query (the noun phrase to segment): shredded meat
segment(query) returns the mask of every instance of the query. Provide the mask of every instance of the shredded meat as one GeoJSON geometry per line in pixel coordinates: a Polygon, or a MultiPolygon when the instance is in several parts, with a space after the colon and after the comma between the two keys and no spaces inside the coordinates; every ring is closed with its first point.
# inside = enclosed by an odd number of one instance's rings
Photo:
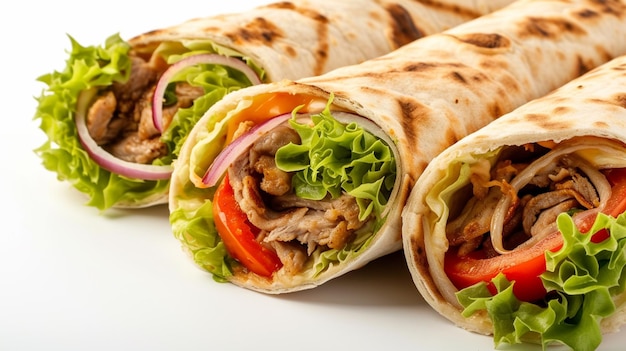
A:
{"type": "MultiPolygon", "coordinates": [[[[115,156],[126,161],[149,164],[155,159],[166,154],[167,149],[159,140],[159,133],[152,122],[152,96],[160,71],[138,56],[131,55],[131,71],[128,81],[123,83],[115,82],[107,89],[101,92],[87,112],[87,127],[90,135],[98,145],[102,146],[115,156]]],[[[177,102],[170,106],[165,106],[163,110],[163,118],[164,126],[168,126],[177,110],[191,106],[194,100],[204,94],[203,89],[191,86],[186,83],[177,83],[175,91],[177,102]]]]}
{"type": "Polygon", "coordinates": [[[504,192],[512,200],[505,217],[502,236],[510,241],[506,246],[517,245],[532,236],[539,235],[555,228],[555,221],[558,214],[574,209],[591,209],[599,206],[600,202],[599,196],[593,184],[577,165],[583,166],[578,159],[574,160],[563,157],[549,169],[545,170],[533,176],[532,180],[518,193],[506,185],[512,178],[527,165],[523,163],[515,164],[508,161],[498,163],[491,172],[491,179],[486,179],[483,172],[476,172],[477,176],[471,178],[473,197],[468,201],[459,215],[447,224],[446,235],[451,246],[458,246],[458,255],[466,255],[482,246],[488,251],[494,249],[487,247],[490,240],[483,240],[489,234],[492,216],[504,192]]]}
{"type": "Polygon", "coordinates": [[[279,148],[290,143],[298,143],[300,140],[298,134],[292,129],[286,126],[279,126],[279,127],[259,138],[251,148],[249,158],[255,172],[262,174],[260,188],[268,194],[276,196],[284,195],[291,190],[291,175],[277,168],[275,162],[275,154],[279,148]]]}
{"type": "Polygon", "coordinates": [[[130,134],[117,142],[106,147],[107,151],[119,158],[126,161],[143,164],[149,164],[153,160],[166,152],[166,147],[157,137],[150,139],[140,139],[137,134],[130,134]]]}
{"type": "Polygon", "coordinates": [[[489,191],[486,197],[482,198],[474,197],[470,199],[461,215],[449,223],[446,229],[448,239],[451,245],[455,246],[468,241],[476,239],[489,231],[491,218],[501,194],[500,188],[492,187],[489,191]]]}
{"type": "MultiPolygon", "coordinates": [[[[508,183],[518,172],[519,168],[508,161],[499,162],[491,172],[491,176],[493,180],[486,178],[484,172],[478,176],[469,178],[472,184],[472,191],[474,195],[467,203],[459,216],[453,220],[449,222],[446,228],[447,237],[451,245],[455,246],[463,244],[465,246],[459,252],[470,252],[479,246],[482,241],[482,236],[489,232],[491,219],[493,215],[495,208],[503,193],[509,193],[513,192],[508,183]]],[[[515,195],[507,217],[509,223],[519,218],[517,196],[515,195]]],[[[513,230],[512,226],[508,225],[511,232],[513,230]]]]}
{"type": "Polygon", "coordinates": [[[90,107],[87,118],[87,124],[90,135],[98,145],[103,145],[111,141],[119,132],[122,129],[123,123],[119,123],[119,120],[113,123],[110,122],[114,116],[115,109],[117,102],[114,94],[110,91],[108,91],[95,101],[93,105],[90,107]]]}
{"type": "MultiPolygon", "coordinates": [[[[139,124],[137,133],[141,139],[148,139],[160,135],[153,122],[152,105],[152,101],[154,89],[150,89],[144,93],[141,99],[137,101],[134,118],[139,124]]],[[[176,103],[168,106],[164,106],[162,112],[163,124],[166,128],[171,122],[178,109],[183,108],[187,108],[192,105],[194,100],[205,94],[202,88],[192,86],[186,83],[177,83],[175,87],[175,93],[177,97],[176,103]]]]}
{"type": "Polygon", "coordinates": [[[359,207],[354,197],[345,194],[336,198],[329,197],[316,201],[299,198],[294,194],[291,184],[291,174],[278,169],[275,164],[274,157],[279,148],[291,142],[300,143],[299,135],[288,126],[282,126],[269,132],[255,142],[248,152],[238,158],[229,169],[229,179],[240,207],[253,225],[260,229],[259,238],[273,247],[288,271],[293,272],[302,267],[307,255],[311,255],[318,247],[341,249],[366,222],[359,220],[359,207]]]}
{"type": "Polygon", "coordinates": [[[303,247],[299,245],[295,244],[278,241],[272,241],[271,246],[275,251],[281,262],[283,264],[283,268],[287,274],[292,275],[297,273],[302,270],[307,259],[307,255],[303,247]]]}

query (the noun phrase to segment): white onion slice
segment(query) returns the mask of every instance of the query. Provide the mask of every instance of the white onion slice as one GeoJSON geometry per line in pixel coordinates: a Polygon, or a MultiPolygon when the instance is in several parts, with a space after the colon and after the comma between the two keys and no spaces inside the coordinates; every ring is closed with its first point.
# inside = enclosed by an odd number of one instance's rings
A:
{"type": "Polygon", "coordinates": [[[215,54],[197,54],[182,59],[171,65],[163,74],[159,79],[154,92],[152,102],[152,108],[153,122],[155,127],[159,132],[163,133],[163,122],[162,113],[163,109],[162,105],[165,91],[172,77],[184,69],[188,67],[200,64],[216,64],[230,67],[241,71],[249,80],[254,85],[262,84],[260,79],[254,70],[241,60],[237,58],[215,54]]]}
{"type": "Polygon", "coordinates": [[[248,131],[228,144],[218,155],[212,163],[205,174],[202,179],[202,183],[207,186],[210,187],[214,186],[224,173],[226,170],[241,153],[267,132],[288,120],[292,115],[288,113],[270,119],[254,126],[248,131]]]}
{"type": "Polygon", "coordinates": [[[79,141],[91,158],[101,167],[113,173],[126,177],[147,180],[158,180],[167,179],[171,176],[172,168],[170,165],[162,166],[142,164],[125,161],[118,158],[108,152],[98,145],[89,133],[86,123],[86,117],[90,102],[95,94],[95,89],[85,91],[81,92],[78,98],[75,120],[79,141]]]}

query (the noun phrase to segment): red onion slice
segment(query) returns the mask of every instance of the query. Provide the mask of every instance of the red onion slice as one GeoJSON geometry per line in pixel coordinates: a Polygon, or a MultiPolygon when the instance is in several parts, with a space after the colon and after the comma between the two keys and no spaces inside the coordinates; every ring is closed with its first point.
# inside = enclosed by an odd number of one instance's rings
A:
{"type": "Polygon", "coordinates": [[[254,126],[250,130],[234,140],[230,143],[220,152],[206,172],[202,179],[202,183],[208,187],[214,186],[227,169],[240,154],[262,136],[270,130],[290,119],[292,114],[288,113],[270,119],[254,126]]]}
{"type": "Polygon", "coordinates": [[[241,60],[237,58],[215,54],[197,54],[182,59],[171,65],[163,74],[160,78],[157,84],[153,95],[152,104],[153,123],[155,127],[159,132],[163,133],[163,120],[162,113],[163,109],[162,104],[166,88],[172,77],[184,69],[188,67],[200,64],[216,64],[230,67],[242,71],[253,85],[261,84],[260,79],[254,70],[241,60]]]}
{"type": "Polygon", "coordinates": [[[95,90],[91,90],[81,92],[78,98],[75,120],[79,141],[91,158],[101,167],[113,173],[126,177],[147,180],[160,180],[167,179],[171,176],[172,168],[170,165],[164,166],[141,164],[125,161],[120,159],[109,153],[97,144],[94,139],[90,136],[86,123],[86,117],[89,104],[95,94],[95,90]]]}

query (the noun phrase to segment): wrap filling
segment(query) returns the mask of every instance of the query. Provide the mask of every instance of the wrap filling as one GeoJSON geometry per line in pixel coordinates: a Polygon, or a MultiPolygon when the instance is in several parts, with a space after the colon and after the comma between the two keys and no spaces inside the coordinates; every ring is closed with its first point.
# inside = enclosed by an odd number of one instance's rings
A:
{"type": "Polygon", "coordinates": [[[208,108],[229,92],[261,82],[263,71],[236,53],[207,41],[196,40],[183,43],[163,42],[150,52],[138,52],[116,34],[107,39],[105,45],[84,47],[71,38],[72,48],[65,70],[41,76],[39,80],[47,84],[47,88],[40,97],[36,117],[42,120],[40,127],[50,139],[37,150],[46,168],[57,173],[61,179],[70,180],[76,188],[90,196],[90,205],[103,209],[122,203],[132,205],[166,192],[171,165],[191,128],[208,108]]]}
{"type": "Polygon", "coordinates": [[[480,310],[486,310],[493,323],[496,343],[515,343],[538,336],[543,344],[557,341],[578,349],[595,349],[601,340],[599,321],[615,311],[615,297],[624,291],[626,278],[626,238],[626,214],[626,164],[623,144],[595,137],[579,137],[566,141],[533,143],[520,146],[506,146],[482,155],[474,155],[450,165],[447,176],[434,187],[427,201],[431,203],[443,201],[446,210],[439,214],[439,225],[435,225],[428,241],[429,269],[438,288],[448,302],[463,309],[463,315],[467,317],[480,310]],[[447,245],[438,247],[435,243],[442,239],[447,245]]]}
{"type": "MultiPolygon", "coordinates": [[[[306,113],[297,108],[289,115],[283,115],[260,124],[249,121],[237,121],[232,140],[213,162],[199,161],[205,167],[194,167],[193,160],[202,159],[192,157],[192,173],[205,171],[204,175],[191,176],[196,191],[206,191],[206,195],[213,203],[206,230],[215,222],[215,234],[225,246],[225,251],[218,253],[211,247],[197,247],[194,254],[211,250],[212,254],[228,256],[219,267],[214,266],[215,256],[211,266],[198,262],[216,276],[226,278],[235,272],[251,272],[261,276],[272,277],[277,271],[281,277],[305,276],[313,277],[364,249],[384,222],[396,190],[396,152],[394,144],[374,123],[359,116],[344,112],[330,110],[330,102],[321,113],[306,113]],[[232,219],[238,212],[242,219],[235,224],[232,219]],[[250,233],[244,238],[242,232],[250,233]]],[[[172,212],[171,219],[175,230],[181,238],[193,231],[200,212],[191,213],[185,204],[192,200],[178,199],[178,208],[172,212]]],[[[193,150],[210,150],[201,142],[193,150]]]]}

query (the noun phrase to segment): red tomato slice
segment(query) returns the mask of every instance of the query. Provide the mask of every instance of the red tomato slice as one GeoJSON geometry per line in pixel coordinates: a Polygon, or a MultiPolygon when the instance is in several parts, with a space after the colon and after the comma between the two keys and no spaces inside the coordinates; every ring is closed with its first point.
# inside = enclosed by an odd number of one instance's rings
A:
{"type": "MultiPolygon", "coordinates": [[[[491,292],[496,293],[495,288],[491,281],[500,271],[511,281],[516,281],[513,290],[518,299],[531,302],[543,298],[546,292],[539,276],[546,270],[545,251],[557,251],[562,245],[562,237],[557,231],[547,236],[544,240],[529,248],[509,254],[486,259],[480,256],[480,252],[464,257],[458,257],[454,250],[449,251],[445,256],[444,270],[452,282],[457,288],[462,289],[482,281],[487,282],[491,292]]],[[[612,193],[603,212],[615,217],[626,211],[626,168],[607,170],[605,174],[612,187],[612,193]]],[[[586,216],[579,224],[579,231],[584,232],[589,230],[595,220],[595,216],[586,216]]],[[[605,230],[594,234],[592,241],[597,242],[604,240],[610,234],[605,230]]]]}
{"type": "Polygon", "coordinates": [[[269,277],[282,266],[282,264],[276,253],[259,243],[256,239],[256,232],[259,230],[249,222],[246,215],[240,208],[235,199],[233,190],[228,180],[228,174],[224,179],[217,189],[213,199],[213,210],[215,226],[225,246],[229,253],[233,257],[249,270],[261,276],[269,277]]]}
{"type": "Polygon", "coordinates": [[[459,257],[455,251],[450,251],[446,254],[444,268],[445,272],[456,287],[461,289],[482,281],[487,282],[491,292],[495,294],[496,290],[491,281],[500,271],[511,281],[516,280],[513,290],[517,298],[523,301],[534,301],[545,297],[546,291],[539,277],[546,269],[546,265],[544,253],[548,250],[557,251],[562,245],[562,239],[558,232],[554,232],[539,243],[525,250],[517,251],[506,255],[502,255],[487,259],[482,259],[476,255],[459,257]]]}

